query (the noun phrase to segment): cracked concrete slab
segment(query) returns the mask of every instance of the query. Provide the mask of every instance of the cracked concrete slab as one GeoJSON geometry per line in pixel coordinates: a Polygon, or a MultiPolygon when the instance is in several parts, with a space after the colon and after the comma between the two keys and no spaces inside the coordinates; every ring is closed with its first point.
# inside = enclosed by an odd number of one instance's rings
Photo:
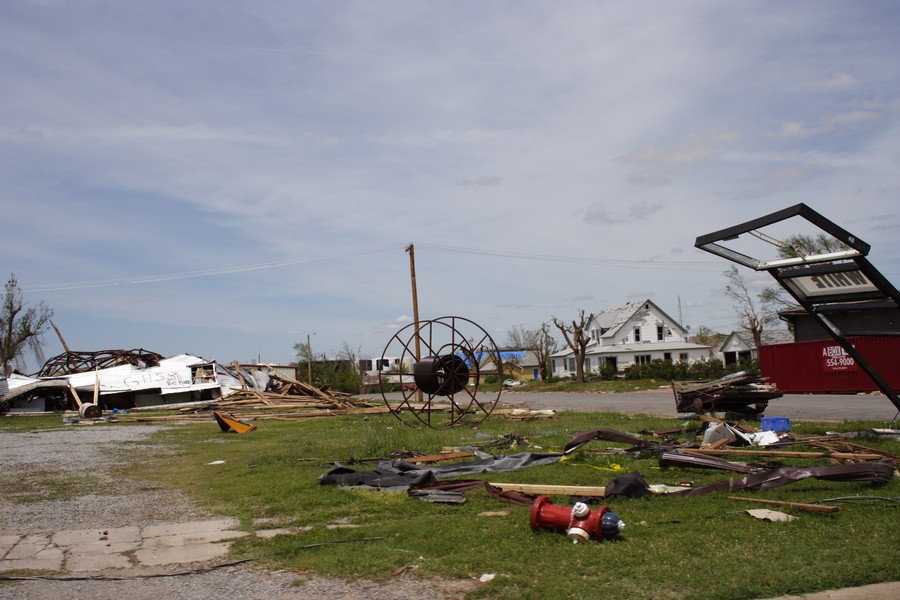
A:
{"type": "Polygon", "coordinates": [[[157,566],[207,561],[227,554],[233,540],[249,535],[248,532],[238,530],[239,521],[232,517],[199,521],[163,524],[143,527],[131,526],[108,528],[78,529],[59,531],[51,535],[43,534],[3,535],[0,539],[0,571],[25,570],[46,571],[96,571],[146,566],[157,566]]]}

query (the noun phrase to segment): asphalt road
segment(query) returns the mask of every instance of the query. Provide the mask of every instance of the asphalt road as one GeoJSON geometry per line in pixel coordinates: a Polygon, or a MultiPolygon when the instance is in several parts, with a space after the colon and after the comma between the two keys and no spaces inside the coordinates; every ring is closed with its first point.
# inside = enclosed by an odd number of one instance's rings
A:
{"type": "MultiPolygon", "coordinates": [[[[650,414],[676,417],[675,398],[670,388],[665,390],[621,393],[584,393],[556,392],[544,393],[505,391],[501,394],[499,405],[526,406],[533,409],[545,409],[581,411],[610,411],[631,414],[650,414]]],[[[797,420],[824,421],[864,420],[889,422],[897,417],[899,411],[888,398],[881,394],[850,395],[828,394],[811,394],[807,395],[789,394],[769,402],[765,416],[782,416],[797,420]]],[[[893,426],[900,426],[900,417],[893,426]]]]}
{"type": "MultiPolygon", "coordinates": [[[[673,417],[677,416],[673,391],[668,386],[659,390],[621,393],[573,392],[531,392],[503,391],[497,406],[527,407],[533,409],[552,409],[558,411],[609,411],[630,414],[649,414],[673,417]]],[[[839,394],[787,394],[780,398],[770,401],[763,416],[782,416],[795,420],[840,422],[861,420],[882,422],[887,426],[900,427],[900,420],[897,409],[887,397],[880,393],[855,395],[839,394]]],[[[496,393],[479,393],[478,400],[488,405],[496,398],[496,393]]],[[[384,400],[380,394],[366,394],[358,397],[377,402],[384,400]]],[[[388,394],[389,402],[398,403],[403,399],[399,393],[388,394]]]]}

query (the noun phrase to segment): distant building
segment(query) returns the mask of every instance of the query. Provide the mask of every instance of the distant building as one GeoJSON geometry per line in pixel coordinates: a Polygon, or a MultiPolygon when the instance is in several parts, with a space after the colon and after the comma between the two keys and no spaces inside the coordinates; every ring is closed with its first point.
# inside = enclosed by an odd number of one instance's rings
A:
{"type": "MultiPolygon", "coordinates": [[[[900,310],[893,301],[862,301],[845,303],[840,310],[832,309],[825,316],[846,336],[900,335],[900,310]]],[[[779,313],[780,318],[789,324],[794,333],[792,341],[799,342],[832,339],[828,332],[803,308],[792,309],[779,313]]]]}
{"type": "MultiPolygon", "coordinates": [[[[503,380],[512,379],[521,381],[540,380],[540,365],[536,353],[525,350],[504,350],[498,352],[502,364],[503,380]]],[[[476,353],[476,358],[479,362],[479,375],[482,382],[488,377],[497,374],[497,368],[492,353],[476,353]]]]}
{"type": "MultiPolygon", "coordinates": [[[[591,339],[585,353],[585,373],[600,372],[603,367],[612,368],[616,373],[634,365],[648,364],[655,360],[692,363],[705,360],[710,356],[710,347],[687,342],[687,330],[668,315],[650,300],[646,299],[638,302],[628,302],[596,313],[586,328],[591,339]]],[[[562,377],[574,375],[576,371],[574,352],[567,348],[551,355],[553,376],[562,377]]]]}
{"type": "MultiPolygon", "coordinates": [[[[734,365],[744,362],[758,359],[758,349],[755,345],[753,338],[747,331],[732,331],[718,346],[715,351],[715,355],[727,366],[734,365]]],[[[763,345],[786,343],[792,341],[792,334],[787,330],[763,330],[762,335],[763,345]]]]}

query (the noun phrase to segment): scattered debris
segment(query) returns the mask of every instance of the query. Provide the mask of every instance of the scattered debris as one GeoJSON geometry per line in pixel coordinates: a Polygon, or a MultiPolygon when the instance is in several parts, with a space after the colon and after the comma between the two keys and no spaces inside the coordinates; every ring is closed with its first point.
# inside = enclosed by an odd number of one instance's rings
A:
{"type": "Polygon", "coordinates": [[[255,430],[256,426],[237,419],[232,415],[214,411],[213,416],[223,432],[227,433],[231,432],[238,433],[244,433],[255,430]]]}
{"type": "Polygon", "coordinates": [[[529,494],[534,496],[539,495],[558,495],[556,496],[568,495],[588,497],[604,497],[606,492],[606,488],[602,486],[557,485],[539,484],[507,483],[491,482],[490,485],[504,491],[514,491],[529,494]]]}
{"type": "Polygon", "coordinates": [[[776,506],[782,506],[810,512],[826,512],[830,513],[839,511],[839,507],[830,505],[820,504],[814,504],[783,501],[752,498],[737,496],[728,496],[728,499],[740,501],[764,504],[776,506]]]}
{"type": "Polygon", "coordinates": [[[744,512],[756,518],[762,520],[766,520],[774,522],[788,522],[796,519],[793,516],[779,511],[775,511],[767,509],[751,509],[744,512]]]}
{"type": "Polygon", "coordinates": [[[741,371],[712,381],[684,382],[672,382],[672,388],[675,396],[677,412],[703,414],[722,411],[752,415],[761,415],[765,410],[769,401],[783,396],[783,391],[779,389],[760,376],[741,371]]]}

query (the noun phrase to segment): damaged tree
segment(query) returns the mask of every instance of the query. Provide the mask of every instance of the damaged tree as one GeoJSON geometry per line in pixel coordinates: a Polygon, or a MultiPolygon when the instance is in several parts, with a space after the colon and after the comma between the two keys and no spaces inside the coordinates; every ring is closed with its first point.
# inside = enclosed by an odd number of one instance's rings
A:
{"type": "Polygon", "coordinates": [[[5,288],[2,310],[0,310],[0,375],[9,375],[11,364],[21,367],[22,356],[25,351],[30,350],[38,360],[42,360],[41,338],[54,312],[42,302],[36,307],[26,307],[23,300],[23,294],[18,285],[15,275],[11,274],[5,288]]]}
{"type": "Polygon", "coordinates": [[[586,329],[594,318],[593,314],[585,315],[584,309],[579,309],[578,318],[571,321],[571,324],[567,324],[556,317],[552,317],[552,322],[562,334],[568,347],[573,351],[576,369],[576,383],[584,383],[584,365],[586,348],[590,341],[590,337],[586,329]]]}

